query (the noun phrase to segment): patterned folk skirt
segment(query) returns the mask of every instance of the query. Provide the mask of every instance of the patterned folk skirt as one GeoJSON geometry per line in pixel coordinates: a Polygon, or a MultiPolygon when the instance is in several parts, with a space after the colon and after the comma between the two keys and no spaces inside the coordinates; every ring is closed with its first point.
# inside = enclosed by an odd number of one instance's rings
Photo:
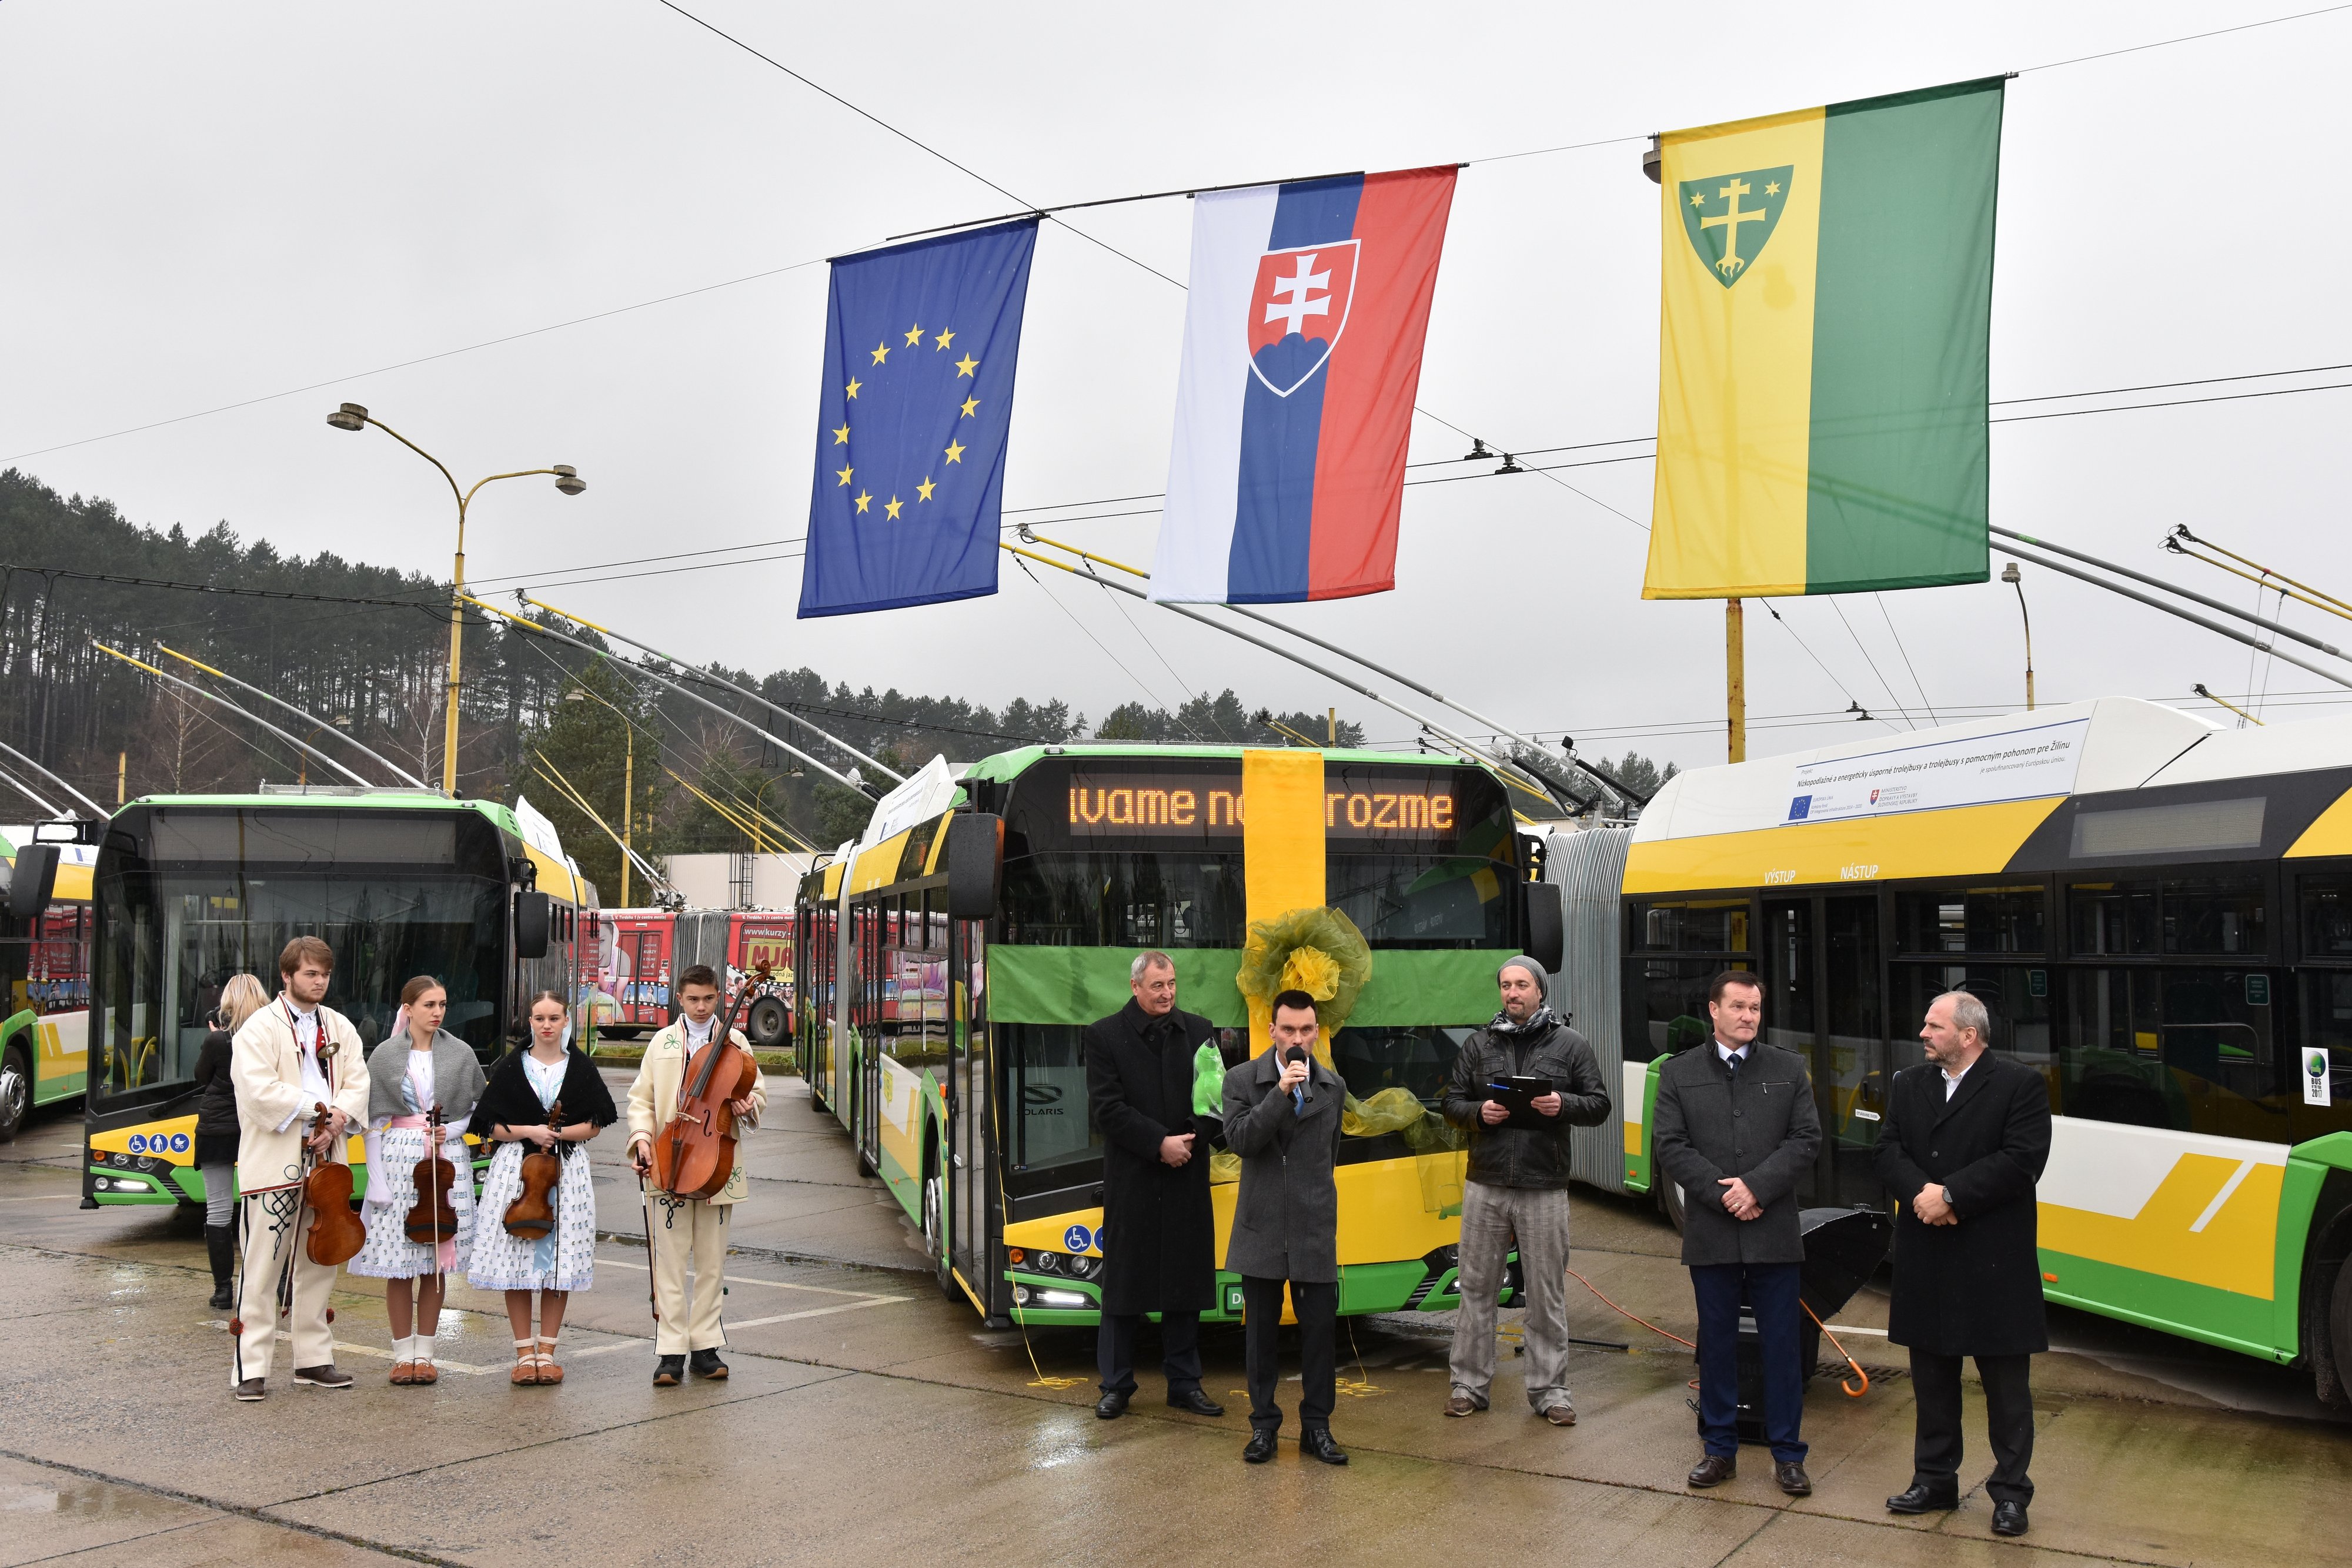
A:
{"type": "MultiPolygon", "coordinates": [[[[368,1171],[367,1200],[363,1209],[367,1239],[362,1251],[345,1265],[352,1275],[390,1280],[428,1277],[437,1272],[432,1247],[408,1239],[404,1228],[406,1216],[417,1199],[413,1168],[425,1155],[426,1128],[386,1127],[380,1135],[380,1164],[368,1171]]],[[[457,1266],[463,1266],[474,1226],[474,1202],[470,1162],[463,1157],[452,1157],[458,1176],[449,1194],[459,1222],[454,1240],[457,1266]]]]}
{"type": "Polygon", "coordinates": [[[480,1290],[586,1290],[592,1287],[596,1220],[594,1195],[587,1152],[577,1145],[564,1159],[562,1176],[552,1197],[557,1224],[548,1237],[537,1241],[513,1236],[504,1228],[503,1215],[521,1194],[520,1166],[527,1145],[511,1142],[499,1146],[486,1178],[467,1274],[468,1283],[480,1290]]]}

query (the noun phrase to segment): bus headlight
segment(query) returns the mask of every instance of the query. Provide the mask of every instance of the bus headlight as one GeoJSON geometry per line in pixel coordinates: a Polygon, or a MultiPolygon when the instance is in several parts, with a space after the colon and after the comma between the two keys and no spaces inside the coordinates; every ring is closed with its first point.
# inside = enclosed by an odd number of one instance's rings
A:
{"type": "Polygon", "coordinates": [[[1040,1306],[1065,1309],[1086,1309],[1095,1304],[1090,1299],[1076,1291],[1046,1289],[1034,1292],[1034,1299],[1040,1306]]]}

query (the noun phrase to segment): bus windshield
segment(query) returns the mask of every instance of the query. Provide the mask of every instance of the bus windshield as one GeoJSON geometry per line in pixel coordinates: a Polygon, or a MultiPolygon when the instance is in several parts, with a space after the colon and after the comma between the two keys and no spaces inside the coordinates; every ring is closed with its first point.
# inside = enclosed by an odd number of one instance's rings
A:
{"type": "MultiPolygon", "coordinates": [[[[431,974],[449,989],[448,1028],[487,1059],[502,1048],[500,1009],[507,886],[502,877],[468,872],[500,870],[494,831],[457,818],[378,820],[341,845],[277,830],[284,813],[234,812],[202,818],[160,813],[139,844],[146,855],[123,855],[111,844],[96,882],[99,935],[93,958],[97,1013],[89,1084],[92,1104],[188,1081],[224,984],[236,972],[253,973],[275,994],[278,952],[294,935],[318,935],[336,952],[336,966],[326,1004],[345,1015],[369,1047],[390,1033],[406,980],[431,974]]],[[[331,830],[331,820],[299,826],[331,830]]]]}

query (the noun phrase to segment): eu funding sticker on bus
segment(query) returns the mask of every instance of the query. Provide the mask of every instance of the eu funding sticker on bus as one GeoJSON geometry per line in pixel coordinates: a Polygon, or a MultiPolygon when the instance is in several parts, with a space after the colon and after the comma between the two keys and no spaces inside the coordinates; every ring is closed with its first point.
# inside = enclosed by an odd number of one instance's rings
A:
{"type": "Polygon", "coordinates": [[[1889,815],[2063,795],[2072,791],[2090,718],[2086,716],[1912,745],[1899,745],[1799,762],[1791,768],[1790,804],[1783,824],[1889,815]]]}
{"type": "Polygon", "coordinates": [[[1006,444],[1036,220],[1028,219],[839,258],[833,263],[816,461],[799,617],[843,614],[951,601],[996,592],[1006,444]]]}

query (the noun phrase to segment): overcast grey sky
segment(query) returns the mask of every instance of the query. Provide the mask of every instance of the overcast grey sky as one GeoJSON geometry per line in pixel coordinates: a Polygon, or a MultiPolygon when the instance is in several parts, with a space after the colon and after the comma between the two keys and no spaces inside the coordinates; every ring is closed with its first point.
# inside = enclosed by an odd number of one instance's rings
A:
{"type": "MultiPolygon", "coordinates": [[[[513,481],[476,504],[468,575],[504,589],[630,558],[796,539],[805,530],[826,280],[820,258],[903,231],[999,214],[1014,204],[657,4],[163,5],[16,0],[0,10],[0,459],[152,524],[229,522],[248,538],[446,574],[454,529],[438,476],[384,436],[331,432],[324,413],[355,400],[472,476],[565,461],[591,482],[582,498],[513,481]],[[758,273],[772,276],[393,371],[354,373],[758,273]],[[320,389],[101,441],[84,438],[329,381],[320,389]]],[[[2352,239],[2343,80],[2352,10],[2045,69],[2027,68],[2293,13],[2294,3],[1547,5],[789,6],[688,0],[688,8],[1034,203],[1463,158],[1419,403],[1496,444],[1525,448],[1643,436],[1655,429],[1658,216],[1635,142],[1499,157],[2010,71],[1991,354],[1996,400],[2352,362],[2342,274],[2352,239]]],[[[1537,476],[1417,486],[1407,492],[1395,593],[1278,612],[1532,730],[1698,764],[1722,760],[1721,606],[1640,601],[1652,465],[1628,461],[1537,476]]],[[[1258,651],[1064,578],[1043,589],[1008,570],[998,597],[861,617],[796,622],[798,559],[548,589],[548,598],[689,656],[988,701],[1062,695],[1088,713],[1227,685],[1276,706],[1339,707],[1386,739],[1412,727],[1258,651]]],[[[2219,573],[2189,577],[2153,549],[2175,522],[2348,596],[2341,432],[2352,390],[1996,425],[1993,518],[2251,602],[2219,573]]],[[[1005,493],[1008,508],[1154,494],[1164,486],[1183,293],[1054,224],[1045,226],[1031,285],[1005,493]]],[[[1790,601],[1748,620],[1751,756],[1864,734],[1851,723],[1776,724],[1775,716],[1933,703],[1946,716],[2022,700],[2016,604],[2000,584],[1790,601]]],[[[2028,567],[2042,698],[2248,690],[2248,650],[2028,567]]],[[[1085,231],[1181,279],[1191,208],[1181,197],[1071,215],[1085,231]]],[[[1074,522],[1061,536],[1147,563],[1156,515],[1074,522]]],[[[2150,401],[2352,381],[2341,371],[2116,399],[2150,401]]],[[[1461,437],[1418,420],[1414,460],[1458,457],[1461,437]]],[[[2325,686],[2279,665],[2271,693],[2325,686]]]]}

